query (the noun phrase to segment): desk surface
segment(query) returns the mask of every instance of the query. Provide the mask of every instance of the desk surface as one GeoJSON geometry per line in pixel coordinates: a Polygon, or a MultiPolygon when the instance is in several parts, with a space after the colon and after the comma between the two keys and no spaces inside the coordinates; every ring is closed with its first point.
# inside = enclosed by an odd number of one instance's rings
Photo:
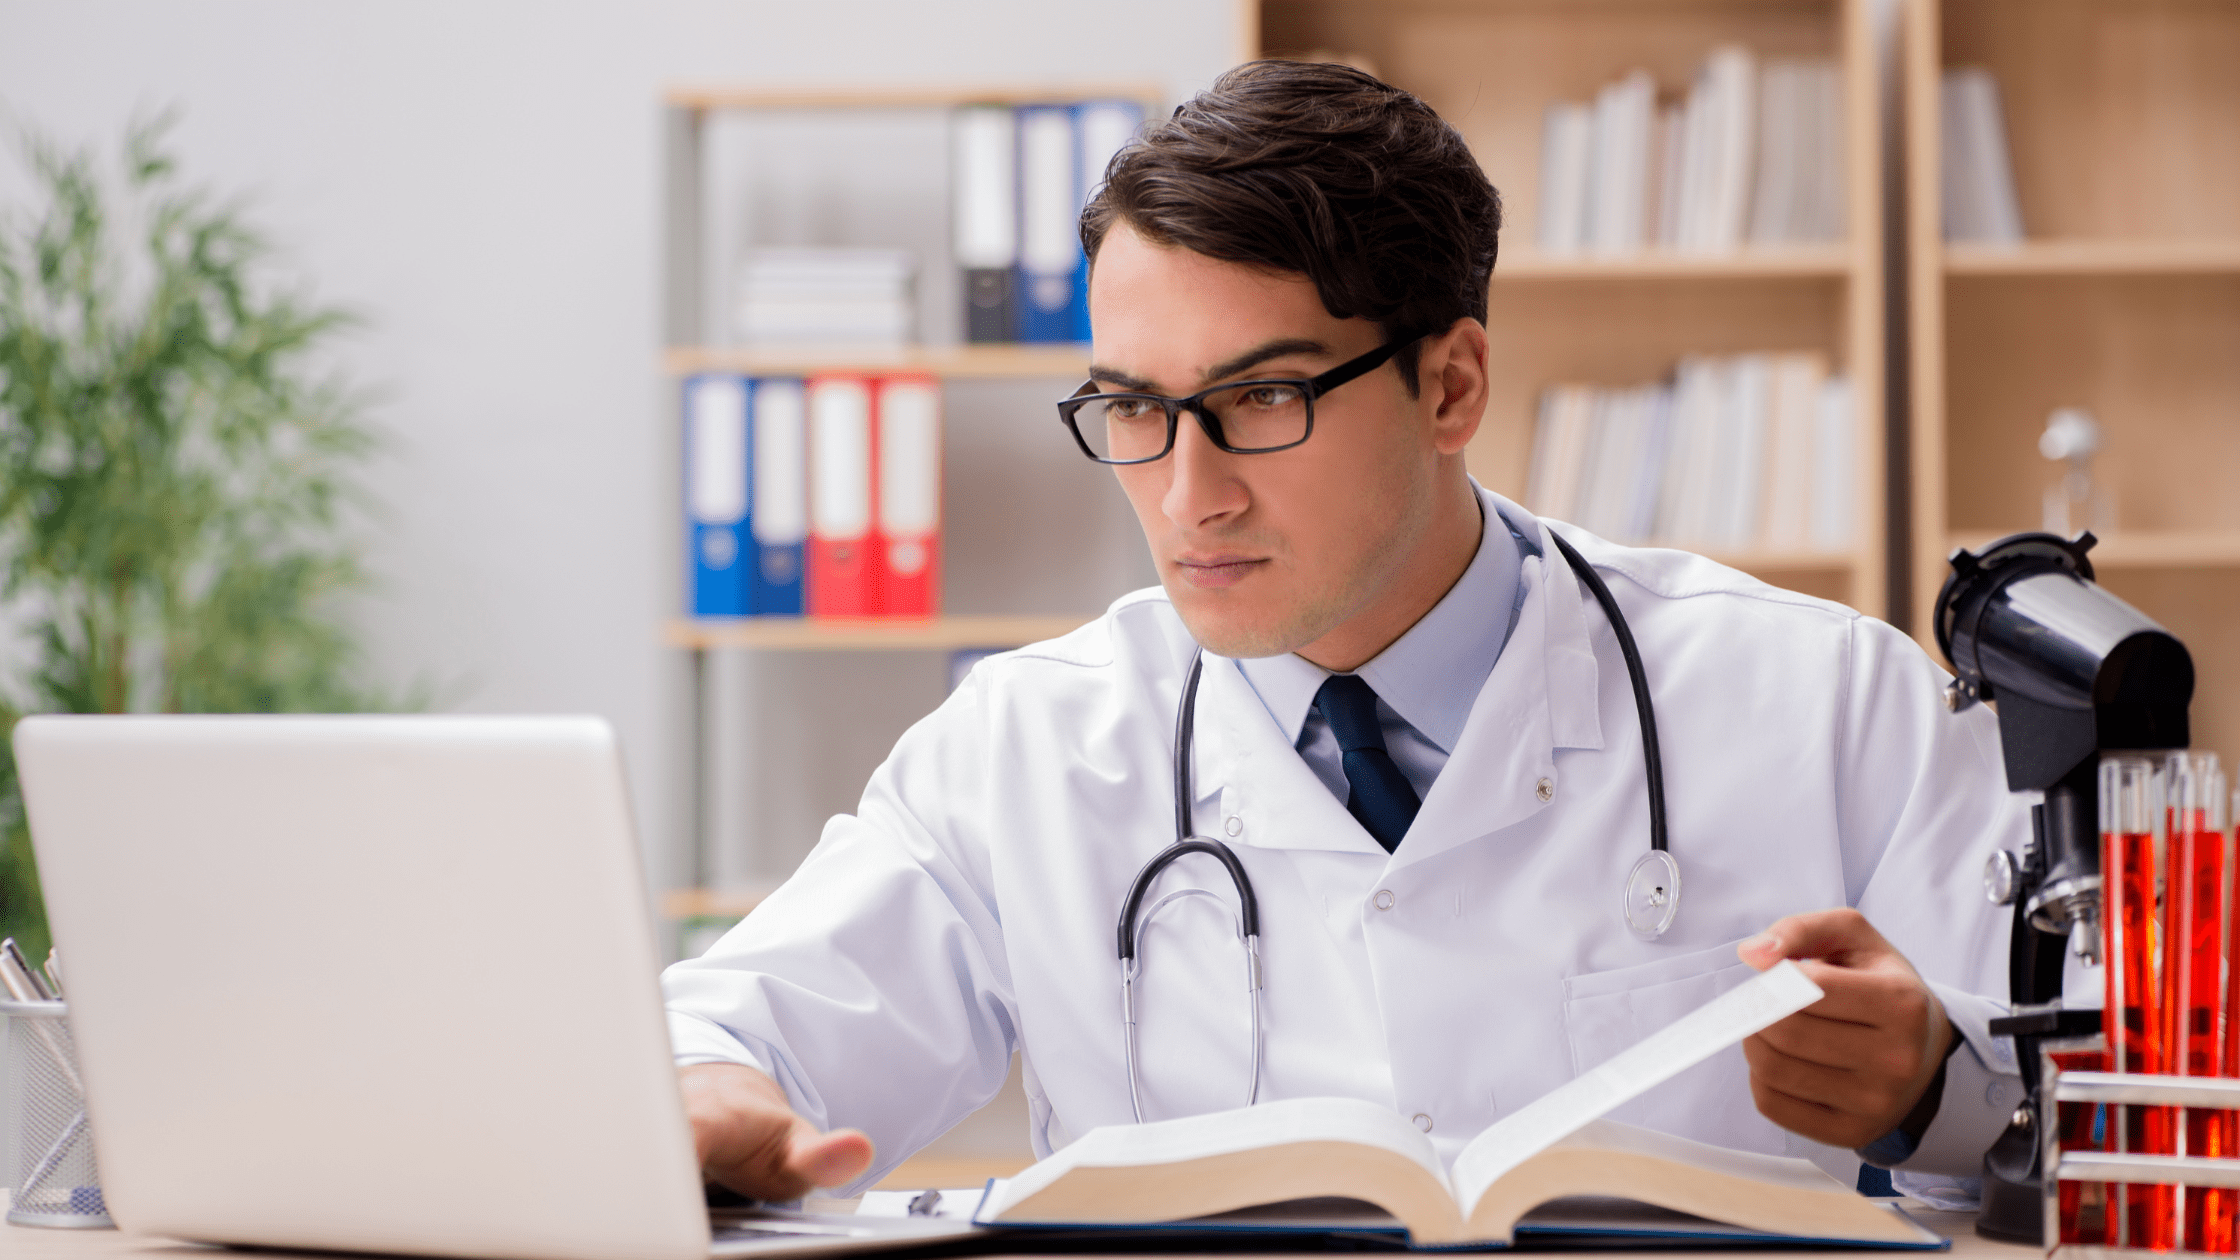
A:
{"type": "MultiPolygon", "coordinates": [[[[113,1257],[150,1257],[174,1260],[212,1253],[207,1248],[115,1231],[79,1231],[0,1226],[0,1256],[10,1260],[109,1260],[113,1257]]],[[[2037,1254],[2037,1249],[1983,1240],[1972,1231],[1972,1214],[1915,1212],[1915,1218],[1955,1241],[1950,1256],[1975,1260],[2016,1260],[2037,1254]]],[[[1734,1257],[1738,1260],[1773,1260],[1777,1257],[1810,1255],[1816,1260],[1824,1260],[1830,1253],[1751,1251],[1695,1251],[1687,1253],[1688,1260],[1714,1260],[1718,1257],[1734,1257]]],[[[1562,1253],[1563,1260],[1579,1260],[1597,1253],[1570,1251],[1562,1253]]],[[[1639,1260],[1651,1252],[1607,1253],[1639,1260]]],[[[260,1252],[264,1257],[284,1257],[290,1252],[260,1252]]]]}

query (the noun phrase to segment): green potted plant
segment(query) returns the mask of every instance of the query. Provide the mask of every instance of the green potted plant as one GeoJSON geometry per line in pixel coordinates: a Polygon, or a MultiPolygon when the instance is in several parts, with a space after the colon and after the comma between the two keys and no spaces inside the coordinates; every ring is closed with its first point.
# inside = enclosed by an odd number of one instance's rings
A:
{"type": "MultiPolygon", "coordinates": [[[[168,119],[131,127],[117,172],[107,179],[95,155],[29,137],[20,145],[35,185],[31,204],[0,208],[0,621],[19,638],[0,683],[0,728],[31,712],[330,712],[382,707],[336,601],[365,582],[345,515],[355,498],[350,477],[372,444],[356,395],[321,365],[320,353],[349,319],[276,279],[269,248],[233,205],[183,183],[163,141],[168,119]]],[[[48,942],[12,753],[0,738],[0,930],[41,956],[48,942]]]]}

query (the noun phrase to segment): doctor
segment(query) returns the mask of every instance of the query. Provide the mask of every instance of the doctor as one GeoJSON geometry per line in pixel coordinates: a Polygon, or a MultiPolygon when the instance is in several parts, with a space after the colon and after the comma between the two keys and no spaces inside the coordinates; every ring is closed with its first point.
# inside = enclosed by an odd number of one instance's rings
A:
{"type": "Polygon", "coordinates": [[[1619,1118],[1723,1145],[1969,1175],[2021,1096],[2008,1048],[1984,1031],[2004,985],[2006,923],[1977,890],[1986,851],[2020,844],[2028,818],[2004,787],[1991,717],[1945,711],[1940,670],[1892,627],[1677,551],[1619,547],[1530,513],[1470,480],[1463,459],[1489,397],[1486,307],[1500,204],[1459,135],[1414,97],[1340,66],[1263,62],[1237,68],[1121,154],[1083,217],[1095,342],[1089,394],[1134,394],[1065,408],[1085,453],[1113,461],[1162,578],[1073,634],[984,661],[939,709],[912,728],[792,879],[713,949],[665,974],[673,1041],[706,1175],[752,1196],[779,1198],[878,1175],[993,1097],[1020,1052],[1038,1155],[1133,1115],[1115,948],[1118,909],[1140,867],[1173,840],[1176,718],[1193,653],[1202,647],[1189,826],[1231,847],[1257,889],[1264,974],[1264,1060],[1256,1080],[1234,885],[1218,861],[1196,854],[1166,868],[1147,899],[1137,996],[1142,1113],[1154,1120],[1309,1094],[1360,1096],[1412,1118],[1448,1156],[1487,1125],[1782,957],[1803,959],[1827,998],[1616,1113],[1619,1118]],[[1668,932],[1645,940],[1620,915],[1620,889],[1649,837],[1642,731],[1613,628],[1554,544],[1559,534],[1585,555],[1632,627],[1661,726],[1671,848],[1686,895],[1668,932]]]}

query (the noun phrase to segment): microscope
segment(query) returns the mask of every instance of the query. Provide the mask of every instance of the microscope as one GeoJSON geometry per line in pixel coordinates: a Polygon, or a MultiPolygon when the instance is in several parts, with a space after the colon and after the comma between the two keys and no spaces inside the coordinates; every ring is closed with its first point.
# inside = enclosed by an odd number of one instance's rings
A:
{"type": "Polygon", "coordinates": [[[2024,533],[2001,539],[1977,554],[1957,549],[1933,614],[1936,639],[1956,675],[1946,695],[1954,712],[1981,701],[1996,705],[2009,790],[2044,793],[2033,813],[2033,836],[2021,853],[1995,853],[1984,874],[1992,902],[2014,906],[2009,959],[2011,1014],[1990,1024],[1993,1034],[2013,1037],[2028,1098],[1986,1157],[1979,1234],[2038,1245],[2044,1228],[2037,1104],[2041,1043],[2100,1032],[2101,1011],[2064,1009],[2061,1000],[2065,949],[2091,963],[2101,954],[2101,890],[2098,766],[2102,752],[2179,749],[2189,744],[2188,707],[2196,680],[2189,652],[2171,633],[2094,583],[2089,554],[2097,539],[2087,530],[2071,541],[2051,533],[2024,533]]]}

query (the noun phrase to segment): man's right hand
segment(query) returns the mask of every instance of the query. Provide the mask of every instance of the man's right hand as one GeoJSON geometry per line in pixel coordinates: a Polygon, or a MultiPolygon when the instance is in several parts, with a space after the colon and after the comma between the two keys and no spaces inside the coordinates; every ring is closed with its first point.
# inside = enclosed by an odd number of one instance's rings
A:
{"type": "Polygon", "coordinates": [[[704,1178],[756,1199],[778,1201],[800,1198],[813,1188],[839,1186],[862,1174],[872,1161],[873,1145],[864,1133],[850,1129],[823,1134],[792,1112],[782,1088],[758,1070],[736,1064],[708,1063],[680,1068],[680,1083],[704,1178]]]}

